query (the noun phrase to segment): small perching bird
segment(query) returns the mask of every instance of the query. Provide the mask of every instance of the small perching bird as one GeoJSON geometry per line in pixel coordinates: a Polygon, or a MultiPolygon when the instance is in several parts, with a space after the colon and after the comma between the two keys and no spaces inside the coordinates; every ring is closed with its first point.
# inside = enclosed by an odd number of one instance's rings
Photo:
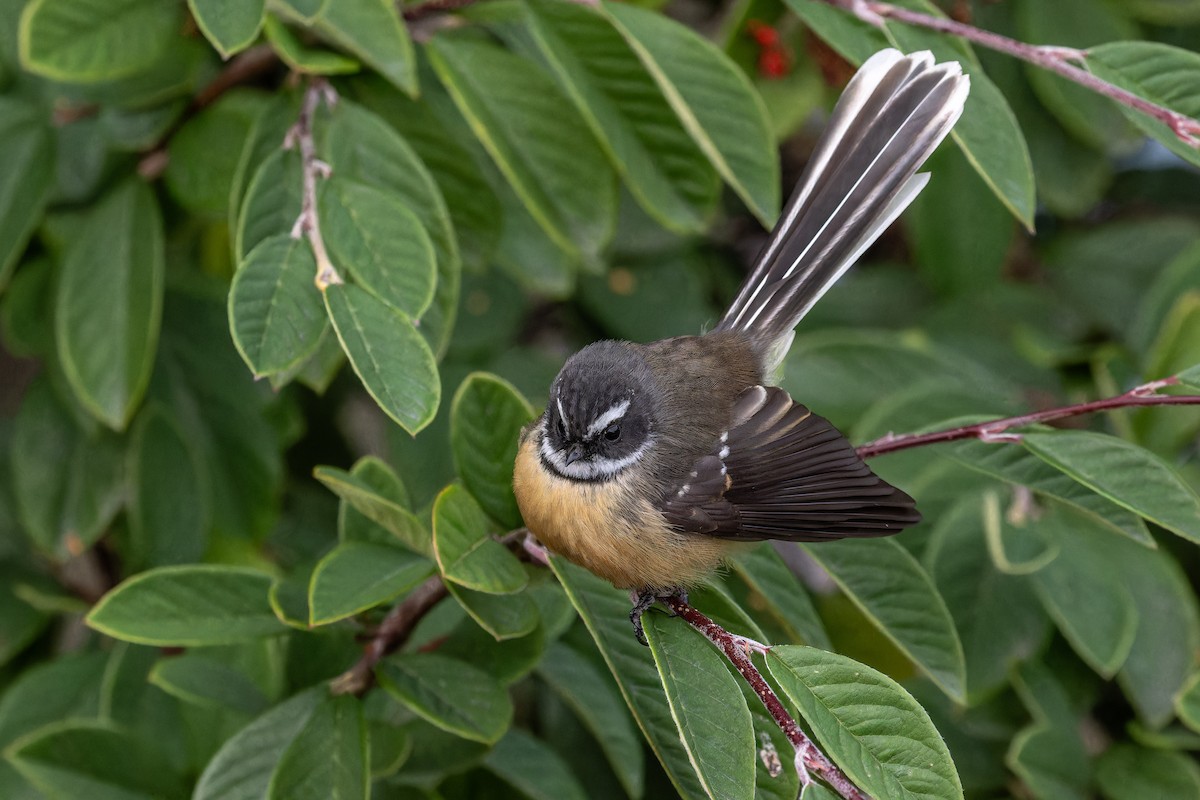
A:
{"type": "Polygon", "coordinates": [[[931,54],[883,50],[866,61],[847,86],[787,206],[731,306],[711,332],[641,344],[607,340],[587,346],[568,360],[552,385],[545,413],[523,431],[515,467],[514,490],[528,529],[551,550],[638,595],[633,621],[657,598],[694,586],[730,554],[736,543],[768,539],[811,541],[892,535],[920,520],[913,498],[874,475],[839,431],[769,382],[790,345],[794,328],[814,304],[916,197],[930,176],[915,173],[959,119],[970,85],[956,62],[935,65],[931,54]]]}

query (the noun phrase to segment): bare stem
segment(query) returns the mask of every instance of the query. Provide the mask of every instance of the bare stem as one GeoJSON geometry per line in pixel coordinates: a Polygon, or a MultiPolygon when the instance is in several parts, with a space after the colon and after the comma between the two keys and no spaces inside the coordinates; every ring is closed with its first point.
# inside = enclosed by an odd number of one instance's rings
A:
{"type": "Polygon", "coordinates": [[[293,238],[298,239],[306,236],[312,249],[317,267],[314,283],[322,292],[331,284],[342,284],[343,280],[330,259],[320,229],[317,202],[317,177],[326,178],[331,174],[328,164],[316,158],[312,125],[315,113],[322,101],[330,108],[337,103],[337,95],[330,84],[322,78],[313,78],[306,89],[301,109],[296,122],[285,137],[284,149],[299,148],[302,162],[302,210],[291,232],[293,238]]]}
{"type": "Polygon", "coordinates": [[[374,684],[374,669],[385,656],[402,646],[406,642],[421,619],[449,593],[439,576],[433,576],[415,589],[385,617],[373,636],[364,647],[363,654],[355,665],[331,682],[331,691],[335,694],[353,694],[360,697],[374,684]]]}
{"type": "Polygon", "coordinates": [[[810,774],[814,774],[832,788],[845,800],[868,800],[867,796],[852,783],[849,779],[807,736],[792,717],[749,657],[750,652],[766,652],[771,648],[734,635],[680,598],[672,596],[659,599],[671,610],[702,634],[720,650],[751,687],[781,730],[795,749],[795,763],[804,787],[811,781],[810,774]]]}
{"type": "Polygon", "coordinates": [[[1174,111],[1106,81],[1070,62],[1086,62],[1087,51],[1062,47],[1033,45],[949,19],[926,14],[875,0],[821,0],[829,5],[839,8],[876,27],[883,28],[888,19],[960,37],[993,50],[1001,52],[1048,70],[1130,108],[1146,114],[1168,126],[1178,139],[1192,147],[1200,147],[1200,121],[1174,111]]]}
{"type": "Polygon", "coordinates": [[[864,459],[897,451],[927,445],[972,438],[984,441],[1020,441],[1020,434],[1008,433],[1010,429],[1039,423],[1043,423],[1096,412],[1131,407],[1170,405],[1200,405],[1200,395],[1162,395],[1157,393],[1160,389],[1178,384],[1177,378],[1172,377],[1139,386],[1121,395],[1037,412],[920,434],[887,435],[857,448],[858,455],[864,459]]]}

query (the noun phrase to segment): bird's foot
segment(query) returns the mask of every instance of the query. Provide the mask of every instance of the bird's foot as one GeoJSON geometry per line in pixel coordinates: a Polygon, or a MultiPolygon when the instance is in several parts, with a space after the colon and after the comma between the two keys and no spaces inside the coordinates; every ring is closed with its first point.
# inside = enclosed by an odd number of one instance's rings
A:
{"type": "Polygon", "coordinates": [[[648,646],[642,622],[642,618],[648,609],[656,602],[661,600],[678,599],[687,604],[687,591],[679,587],[666,589],[644,589],[631,591],[631,600],[634,604],[629,616],[637,640],[644,646],[648,646]]]}

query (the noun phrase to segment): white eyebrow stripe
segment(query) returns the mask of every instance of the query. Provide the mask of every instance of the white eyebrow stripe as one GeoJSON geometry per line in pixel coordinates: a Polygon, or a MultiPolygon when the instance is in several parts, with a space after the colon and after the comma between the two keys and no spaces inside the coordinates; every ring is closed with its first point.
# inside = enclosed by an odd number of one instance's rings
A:
{"type": "Polygon", "coordinates": [[[615,404],[596,419],[588,428],[585,435],[585,439],[591,437],[597,434],[613,422],[622,418],[627,412],[630,406],[630,401],[626,399],[615,404]]]}
{"type": "Polygon", "coordinates": [[[561,390],[556,396],[556,402],[560,417],[561,422],[564,430],[569,434],[567,419],[563,405],[561,401],[561,390]]]}

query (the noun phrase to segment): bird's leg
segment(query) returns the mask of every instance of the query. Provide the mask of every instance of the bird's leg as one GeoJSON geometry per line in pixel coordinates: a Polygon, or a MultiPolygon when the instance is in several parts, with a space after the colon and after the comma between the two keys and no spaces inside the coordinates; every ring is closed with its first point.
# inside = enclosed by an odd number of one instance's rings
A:
{"type": "Polygon", "coordinates": [[[632,590],[630,594],[633,607],[630,612],[629,617],[634,629],[635,636],[642,645],[648,646],[642,622],[642,618],[647,610],[657,601],[675,598],[679,598],[683,603],[688,603],[687,592],[682,588],[676,587],[674,588],[662,589],[650,588],[638,590],[632,590]]]}

